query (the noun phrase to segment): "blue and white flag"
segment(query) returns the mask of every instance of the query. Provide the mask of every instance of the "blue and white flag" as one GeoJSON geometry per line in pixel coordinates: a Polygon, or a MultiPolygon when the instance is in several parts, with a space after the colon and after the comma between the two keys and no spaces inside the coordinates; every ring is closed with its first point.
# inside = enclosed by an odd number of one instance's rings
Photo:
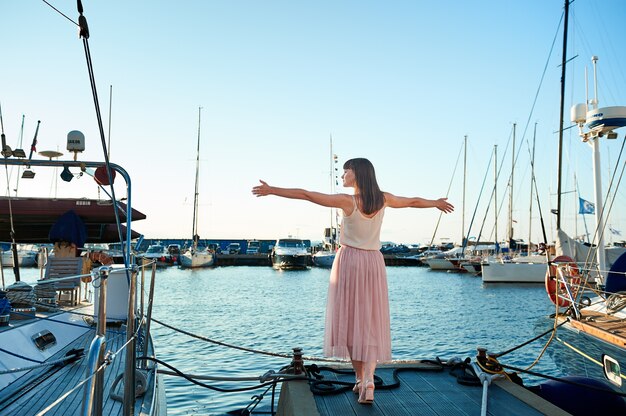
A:
{"type": "Polygon", "coordinates": [[[579,197],[579,214],[594,214],[595,212],[595,206],[594,204],[579,197]]]}

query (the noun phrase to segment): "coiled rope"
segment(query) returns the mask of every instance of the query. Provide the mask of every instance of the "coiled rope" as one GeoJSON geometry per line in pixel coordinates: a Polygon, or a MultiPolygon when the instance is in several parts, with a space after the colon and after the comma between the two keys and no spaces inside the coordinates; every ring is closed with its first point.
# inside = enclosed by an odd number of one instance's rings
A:
{"type": "Polygon", "coordinates": [[[11,285],[6,288],[6,296],[14,308],[27,307],[31,307],[36,301],[35,297],[34,292],[31,286],[23,282],[19,281],[11,285]]]}
{"type": "Polygon", "coordinates": [[[612,314],[618,312],[626,307],[626,291],[622,291],[611,294],[607,299],[606,303],[607,313],[612,314]]]}

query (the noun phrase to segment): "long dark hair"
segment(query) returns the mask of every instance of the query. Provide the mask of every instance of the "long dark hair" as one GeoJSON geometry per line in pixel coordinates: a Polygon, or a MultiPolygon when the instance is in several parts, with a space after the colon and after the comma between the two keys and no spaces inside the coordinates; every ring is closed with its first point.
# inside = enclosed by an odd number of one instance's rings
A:
{"type": "Polygon", "coordinates": [[[354,173],[360,199],[360,208],[361,212],[367,215],[373,214],[382,208],[385,201],[383,192],[381,191],[377,182],[374,167],[368,159],[362,158],[356,158],[348,160],[344,164],[343,169],[351,169],[354,173]]]}

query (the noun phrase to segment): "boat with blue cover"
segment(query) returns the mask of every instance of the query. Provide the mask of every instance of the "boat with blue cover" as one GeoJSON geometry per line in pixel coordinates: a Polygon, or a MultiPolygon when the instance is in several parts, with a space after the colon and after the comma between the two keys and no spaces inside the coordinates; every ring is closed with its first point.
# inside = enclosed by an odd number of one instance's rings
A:
{"type": "MultiPolygon", "coordinates": [[[[596,191],[595,200],[595,210],[597,227],[592,245],[585,245],[569,237],[563,230],[559,229],[556,250],[558,256],[551,261],[545,280],[547,293],[555,305],[554,323],[555,333],[550,351],[553,359],[562,372],[572,377],[583,377],[599,383],[599,394],[609,391],[621,392],[622,396],[626,395],[626,305],[626,250],[622,247],[606,247],[604,242],[605,228],[612,211],[612,203],[603,201],[600,160],[600,142],[602,138],[616,138],[618,129],[626,126],[626,107],[615,107],[599,108],[597,96],[587,104],[577,105],[572,108],[571,119],[578,127],[582,141],[591,145],[593,159],[593,178],[596,191]]],[[[602,396],[589,394],[589,399],[595,403],[593,411],[607,414],[606,401],[602,396]]],[[[592,60],[595,79],[598,58],[594,56],[592,60]]],[[[612,194],[618,191],[610,188],[612,194]]]]}
{"type": "MultiPolygon", "coordinates": [[[[6,212],[0,224],[0,241],[11,241],[11,250],[16,258],[18,243],[54,243],[53,255],[48,256],[40,278],[33,287],[22,280],[17,262],[12,267],[15,282],[0,290],[0,415],[132,415],[161,416],[167,413],[162,377],[158,372],[149,325],[153,302],[152,293],[146,301],[145,295],[154,285],[156,268],[146,264],[153,274],[144,284],[144,271],[134,264],[131,252],[131,221],[146,216],[132,209],[131,177],[124,168],[109,161],[105,151],[104,161],[82,160],[76,156],[85,149],[84,135],[76,130],[68,134],[67,150],[75,157],[38,159],[20,149],[10,149],[2,126],[2,171],[30,172],[21,178],[35,182],[41,177],[34,172],[61,172],[61,179],[69,183],[76,194],[86,194],[96,186],[107,198],[99,199],[42,197],[30,198],[2,197],[0,211],[6,212]],[[91,268],[92,261],[103,260],[101,253],[92,253],[85,249],[85,243],[97,244],[119,242],[123,251],[123,264],[91,268]],[[117,187],[124,187],[123,197],[117,198],[113,184],[117,176],[117,187]],[[93,300],[89,299],[89,292],[95,292],[93,300]]],[[[80,35],[87,55],[89,34],[81,3],[78,0],[80,35]]],[[[91,78],[92,91],[95,99],[95,82],[91,78]]],[[[8,276],[6,271],[3,275],[3,285],[8,276]]]]}

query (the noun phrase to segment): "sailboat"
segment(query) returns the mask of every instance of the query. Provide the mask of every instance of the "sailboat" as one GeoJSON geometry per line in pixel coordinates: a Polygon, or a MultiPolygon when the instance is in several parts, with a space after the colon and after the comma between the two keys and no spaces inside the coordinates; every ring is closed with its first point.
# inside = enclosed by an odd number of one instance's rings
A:
{"type": "Polygon", "coordinates": [[[196,167],[195,182],[194,203],[192,229],[192,244],[187,251],[180,256],[180,265],[184,268],[196,268],[213,266],[215,258],[214,257],[214,253],[207,248],[198,248],[199,236],[197,231],[198,217],[199,176],[200,135],[201,121],[201,111],[202,107],[199,107],[198,114],[198,129],[197,148],[196,167]]]}
{"type": "MultiPolygon", "coordinates": [[[[596,98],[586,101],[591,104],[577,104],[571,111],[572,121],[578,125],[581,138],[592,146],[595,196],[596,231],[592,247],[586,246],[572,239],[558,226],[556,256],[546,277],[546,291],[557,307],[555,325],[563,325],[556,338],[553,360],[562,370],[570,375],[581,375],[603,380],[622,392],[626,392],[626,375],[622,374],[622,368],[626,368],[626,298],[624,294],[626,290],[626,248],[604,248],[604,226],[612,204],[603,205],[599,145],[600,137],[617,138],[616,129],[626,126],[626,106],[619,106],[599,108],[596,89],[596,98]],[[594,285],[585,285],[595,279],[594,285]]],[[[594,66],[594,79],[597,79],[596,71],[597,57],[591,58],[594,66]]]]}
{"type": "MultiPolygon", "coordinates": [[[[428,265],[431,270],[442,271],[466,272],[469,271],[460,265],[469,260],[465,256],[466,249],[465,218],[465,195],[467,171],[467,136],[465,134],[463,144],[463,152],[464,156],[463,169],[463,200],[461,212],[462,216],[461,235],[461,240],[464,246],[454,247],[446,251],[430,256],[426,258],[422,257],[422,263],[428,265]]],[[[434,234],[429,245],[432,246],[434,239],[434,234]]],[[[453,174],[453,179],[456,171],[456,165],[453,174]]]]}
{"type": "MultiPolygon", "coordinates": [[[[333,264],[337,247],[338,234],[337,229],[337,224],[338,222],[336,217],[337,213],[336,209],[331,208],[330,213],[330,227],[325,229],[324,238],[324,249],[315,253],[312,257],[313,264],[318,267],[330,268],[333,264]]],[[[336,172],[337,170],[336,165],[338,161],[337,155],[333,154],[332,135],[330,138],[330,189],[332,194],[337,183],[336,172]]]]}
{"type": "MultiPolygon", "coordinates": [[[[516,125],[514,122],[513,127],[513,145],[511,174],[509,182],[509,206],[507,232],[507,237],[510,256],[502,257],[483,262],[481,270],[482,281],[489,283],[544,283],[547,266],[546,255],[535,255],[529,254],[522,257],[521,252],[514,253],[513,249],[517,244],[513,236],[513,185],[515,162],[515,130],[516,125]]],[[[532,193],[531,195],[531,210],[532,208],[532,193]]],[[[528,245],[530,250],[530,238],[528,245]]]]}
{"type": "MultiPolygon", "coordinates": [[[[54,172],[60,167],[72,178],[73,172],[104,171],[110,185],[107,193],[111,199],[87,199],[94,185],[91,181],[74,180],[71,186],[72,193],[86,197],[59,198],[55,197],[14,197],[9,193],[0,199],[0,214],[3,224],[0,228],[0,241],[10,241],[15,261],[19,243],[51,242],[55,244],[55,253],[47,257],[45,270],[34,286],[21,280],[18,261],[13,262],[14,284],[6,287],[2,273],[0,344],[3,348],[0,360],[0,415],[132,415],[161,416],[167,413],[162,376],[158,371],[150,328],[156,271],[153,267],[149,296],[146,300],[145,264],[141,270],[134,266],[131,251],[131,221],[146,217],[133,208],[130,176],[124,168],[109,161],[107,153],[103,152],[105,162],[80,159],[76,155],[85,149],[84,135],[76,130],[68,133],[67,150],[76,152],[74,159],[62,160],[27,158],[23,149],[11,149],[6,143],[3,124],[0,116],[2,151],[0,162],[3,172],[14,168],[31,174],[22,177],[32,182],[40,191],[44,189],[35,177],[34,170],[54,172]],[[90,260],[104,261],[102,253],[91,252],[81,256],[77,251],[88,243],[119,243],[123,250],[124,264],[91,268],[90,260]],[[80,297],[81,287],[87,281],[96,293],[93,303],[80,297]],[[115,189],[125,189],[121,198],[116,197],[115,189]],[[115,173],[119,179],[113,187],[115,173]],[[112,226],[115,233],[106,233],[112,226]]],[[[92,93],[98,109],[97,93],[89,51],[87,21],[79,0],[79,25],[88,64],[92,93]]],[[[102,125],[101,115],[97,112],[98,125],[102,125]]],[[[100,138],[104,143],[104,135],[100,128],[100,138]]],[[[105,186],[96,180],[100,190],[105,186]]]]}

